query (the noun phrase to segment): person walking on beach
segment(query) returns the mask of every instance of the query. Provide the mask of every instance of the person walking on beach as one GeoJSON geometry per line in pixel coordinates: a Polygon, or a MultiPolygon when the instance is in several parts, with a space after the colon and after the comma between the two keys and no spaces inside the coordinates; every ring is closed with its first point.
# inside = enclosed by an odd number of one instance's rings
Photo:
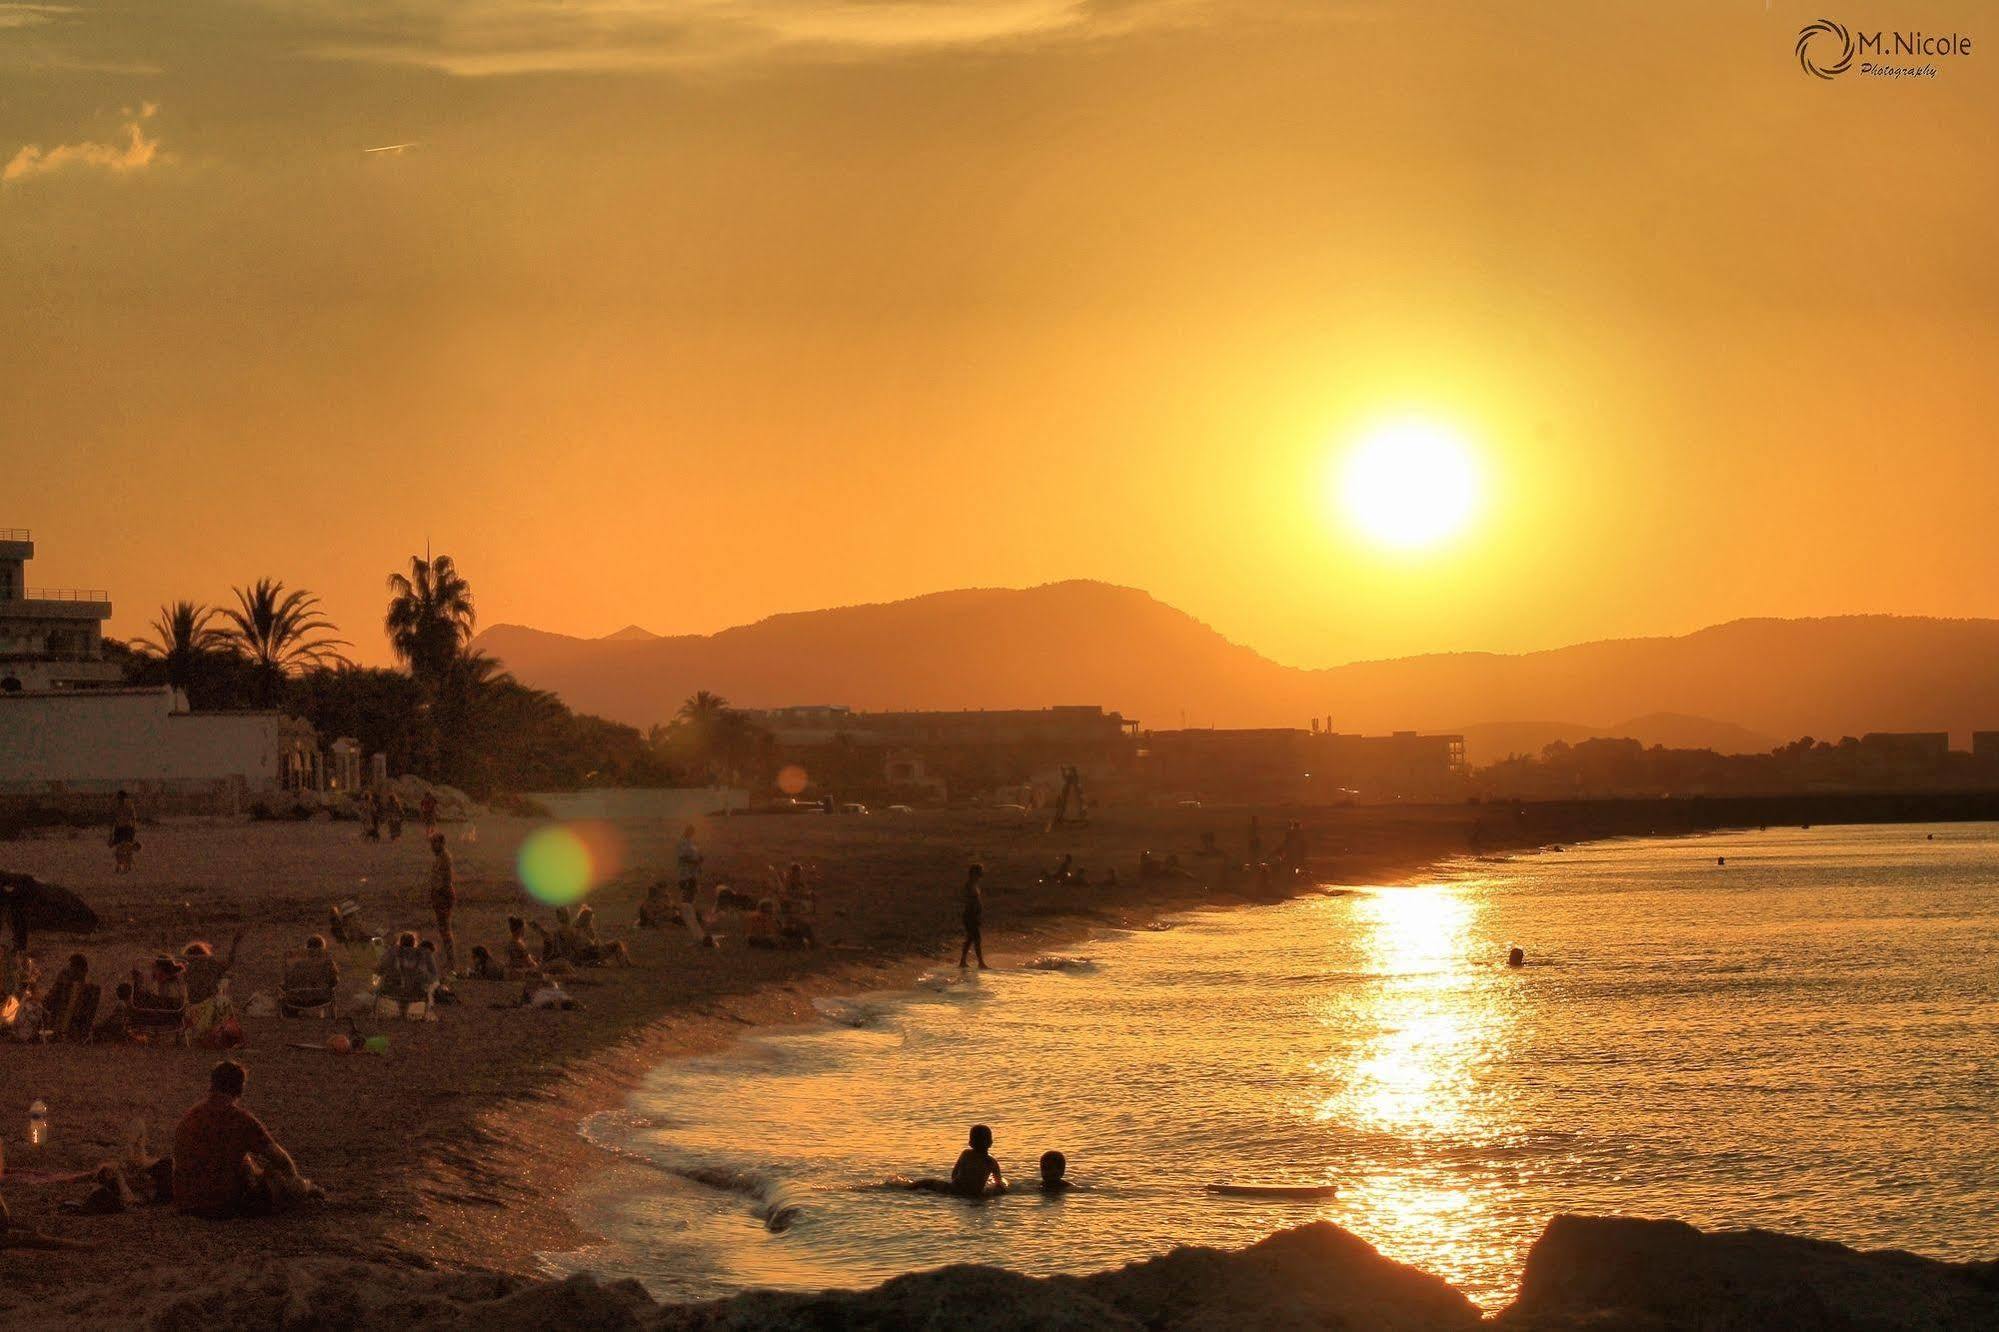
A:
{"type": "Polygon", "coordinates": [[[980,882],[983,875],[983,865],[975,863],[969,867],[963,895],[963,921],[965,936],[961,949],[960,968],[966,970],[969,957],[976,953],[979,969],[988,969],[982,947],[983,902],[980,882]]]}
{"type": "Polygon", "coordinates": [[[443,948],[447,973],[454,976],[457,972],[452,917],[456,901],[455,868],[442,833],[433,833],[429,840],[433,858],[429,873],[428,893],[443,948]]]}
{"type": "Polygon", "coordinates": [[[137,817],[136,808],[128,792],[121,789],[116,794],[110,844],[114,852],[114,872],[127,874],[131,871],[137,844],[137,817]]]}
{"type": "Polygon", "coordinates": [[[419,803],[419,812],[423,823],[426,840],[436,834],[439,805],[434,791],[426,790],[419,803]]]}
{"type": "Polygon", "coordinates": [[[683,905],[692,906],[697,895],[703,855],[694,839],[696,830],[693,825],[687,825],[676,847],[677,887],[683,905]]]}
{"type": "Polygon", "coordinates": [[[399,840],[402,833],[405,816],[405,810],[399,795],[394,792],[388,794],[386,813],[390,840],[399,840]]]}

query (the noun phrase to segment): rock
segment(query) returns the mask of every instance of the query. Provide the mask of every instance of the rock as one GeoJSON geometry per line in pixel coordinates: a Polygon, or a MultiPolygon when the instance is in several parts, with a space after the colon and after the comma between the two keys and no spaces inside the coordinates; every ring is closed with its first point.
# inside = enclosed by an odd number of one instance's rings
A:
{"type": "Polygon", "coordinates": [[[1364,1241],[1330,1223],[1318,1222],[1276,1234],[1239,1253],[1189,1246],[1103,1274],[1035,1279],[987,1267],[956,1266],[894,1279],[872,1290],[803,1296],[754,1293],[707,1305],[664,1310],[659,1327],[677,1332],[784,1332],[831,1328],[934,1329],[938,1332],[1011,1332],[1042,1328],[1111,1329],[1377,1329],[1381,1332],[1447,1332],[1480,1326],[1478,1307],[1440,1279],[1384,1257],[1364,1241]]]}
{"type": "Polygon", "coordinates": [[[1728,1332],[1773,1329],[1811,1330],[1984,1329],[1999,1327],[1999,1263],[1950,1263],[1896,1251],[1858,1251],[1842,1245],[1759,1230],[1706,1232],[1676,1221],[1556,1216],[1531,1248],[1516,1301],[1497,1320],[1508,1329],[1698,1329],[1728,1332]]]}

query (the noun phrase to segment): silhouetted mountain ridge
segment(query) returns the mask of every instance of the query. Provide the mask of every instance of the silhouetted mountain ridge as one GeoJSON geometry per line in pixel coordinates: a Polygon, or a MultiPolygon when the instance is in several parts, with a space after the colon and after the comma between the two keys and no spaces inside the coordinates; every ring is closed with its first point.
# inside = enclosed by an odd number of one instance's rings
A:
{"type": "Polygon", "coordinates": [[[1345,731],[1509,728],[1523,736],[1535,725],[1679,746],[1752,749],[1805,734],[1831,738],[1873,730],[1949,730],[1957,735],[1999,725],[1999,620],[1872,615],[1803,619],[1745,618],[1682,636],[1603,640],[1525,654],[1453,652],[1306,670],[1278,664],[1142,591],[1086,580],[1021,589],[963,589],[883,603],[780,614],[711,635],[582,639],[507,624],[490,627],[477,642],[525,682],[555,691],[574,707],[642,725],[669,717],[687,695],[708,688],[745,707],[838,702],[858,708],[1002,708],[1097,702],[1160,730],[1181,725],[1301,726],[1317,715],[1345,731]]]}

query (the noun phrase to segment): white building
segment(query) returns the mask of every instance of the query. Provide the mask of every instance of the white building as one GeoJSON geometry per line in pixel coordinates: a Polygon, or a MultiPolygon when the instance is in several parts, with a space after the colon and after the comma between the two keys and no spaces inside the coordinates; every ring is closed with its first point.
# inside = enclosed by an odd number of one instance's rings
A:
{"type": "Polygon", "coordinates": [[[189,713],[184,696],[165,686],[23,692],[0,695],[0,794],[15,796],[106,793],[120,789],[165,795],[232,796],[317,786],[320,776],[319,752],[310,726],[276,711],[189,713]]]}
{"type": "Polygon", "coordinates": [[[35,556],[31,533],[20,529],[0,529],[0,692],[70,689],[117,682],[122,677],[117,663],[102,659],[102,626],[113,611],[107,591],[31,587],[26,584],[25,565],[35,556]]]}
{"type": "Polygon", "coordinates": [[[102,627],[112,608],[106,592],[27,588],[23,568],[35,551],[28,531],[0,528],[0,797],[13,803],[60,804],[74,798],[90,799],[123,789],[184,809],[237,809],[246,795],[320,787],[325,774],[315,736],[309,724],[275,711],[190,712],[185,695],[167,686],[124,687],[118,662],[104,660],[102,627]]]}

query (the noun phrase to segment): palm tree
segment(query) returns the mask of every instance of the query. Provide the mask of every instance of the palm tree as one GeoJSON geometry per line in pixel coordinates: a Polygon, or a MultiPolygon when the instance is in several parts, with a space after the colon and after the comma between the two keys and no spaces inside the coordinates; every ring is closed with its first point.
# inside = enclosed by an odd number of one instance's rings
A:
{"type": "Polygon", "coordinates": [[[229,634],[213,624],[219,612],[213,607],[182,600],[161,606],[151,625],[152,635],[133,640],[132,647],[143,654],[159,659],[164,664],[169,683],[177,688],[189,689],[200,664],[228,648],[229,634]]]}
{"type": "Polygon", "coordinates": [[[457,571],[451,557],[442,554],[434,559],[411,556],[409,574],[392,573],[386,582],[392,597],[385,618],[385,628],[394,652],[418,679],[434,686],[444,680],[473,634],[476,616],[470,585],[457,571]]]}
{"type": "Polygon", "coordinates": [[[726,698],[706,690],[700,690],[683,702],[677,713],[678,719],[697,727],[707,728],[712,726],[731,710],[726,698]]]}
{"type": "Polygon", "coordinates": [[[266,707],[274,704],[282,678],[312,667],[340,665],[345,660],[338,650],[349,643],[335,636],[336,626],[321,613],[319,598],[302,588],[287,593],[281,581],[265,578],[246,588],[233,588],[239,604],[222,612],[231,625],[225,634],[231,646],[254,668],[258,681],[259,702],[266,707]]]}

